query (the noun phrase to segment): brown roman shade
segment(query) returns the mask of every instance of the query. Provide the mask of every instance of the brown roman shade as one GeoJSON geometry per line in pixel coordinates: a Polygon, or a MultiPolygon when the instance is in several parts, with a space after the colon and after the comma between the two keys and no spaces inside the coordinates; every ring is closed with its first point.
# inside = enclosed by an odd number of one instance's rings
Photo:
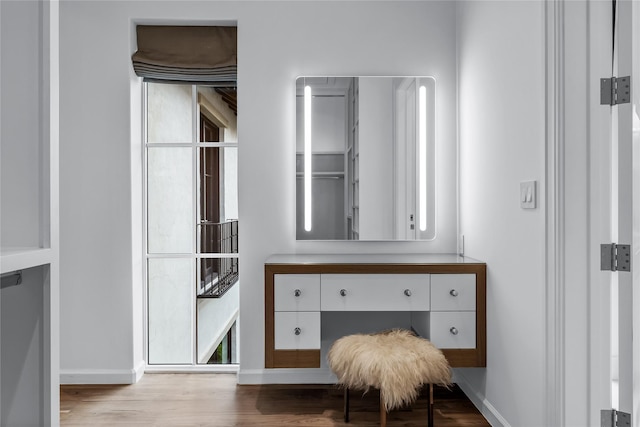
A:
{"type": "Polygon", "coordinates": [[[133,66],[136,74],[148,81],[181,82],[203,84],[218,86],[235,86],[237,78],[237,27],[215,26],[163,26],[137,25],[137,43],[138,49],[132,56],[133,66]]]}

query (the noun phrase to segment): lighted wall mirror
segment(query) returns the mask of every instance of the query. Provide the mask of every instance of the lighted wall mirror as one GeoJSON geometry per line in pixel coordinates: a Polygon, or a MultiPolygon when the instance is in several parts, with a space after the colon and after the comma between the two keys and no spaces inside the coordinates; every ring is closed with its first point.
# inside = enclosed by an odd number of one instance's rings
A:
{"type": "Polygon", "coordinates": [[[296,239],[301,240],[432,240],[436,235],[435,200],[435,148],[436,144],[435,113],[436,82],[432,77],[422,76],[358,77],[335,77],[305,76],[296,79],[296,239]]]}

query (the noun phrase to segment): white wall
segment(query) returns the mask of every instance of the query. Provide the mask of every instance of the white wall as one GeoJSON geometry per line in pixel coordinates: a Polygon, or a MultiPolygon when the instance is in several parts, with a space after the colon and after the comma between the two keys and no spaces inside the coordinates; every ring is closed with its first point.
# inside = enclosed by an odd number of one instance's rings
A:
{"type": "Polygon", "coordinates": [[[149,147],[147,151],[147,202],[148,252],[153,253],[191,253],[193,249],[193,213],[195,209],[193,205],[193,150],[191,146],[179,147],[149,147]]]}
{"type": "Polygon", "coordinates": [[[192,306],[192,293],[193,285],[189,279],[193,276],[194,261],[190,258],[151,258],[148,263],[148,279],[149,283],[148,300],[148,364],[190,364],[193,359],[193,331],[195,327],[192,306]]]}
{"type": "Polygon", "coordinates": [[[487,369],[458,369],[459,377],[476,402],[484,406],[485,412],[495,413],[494,423],[521,427],[545,425],[545,270],[545,119],[544,2],[480,2],[470,1],[458,5],[460,191],[461,231],[465,237],[465,255],[487,262],[487,369]],[[538,180],[538,207],[533,210],[521,210],[519,199],[519,182],[538,180]]]}
{"type": "Polygon", "coordinates": [[[131,88],[133,72],[123,63],[130,58],[130,23],[123,13],[125,4],[118,2],[107,3],[62,1],[60,7],[60,311],[60,354],[61,382],[133,382],[142,367],[142,271],[141,222],[141,208],[142,196],[140,135],[136,138],[130,127],[140,127],[141,88],[131,88]],[[132,159],[136,159],[136,169],[131,168],[132,159]],[[96,49],[88,48],[93,42],[96,49]]]}
{"type": "Polygon", "coordinates": [[[61,278],[61,365],[63,373],[78,373],[94,379],[133,378],[141,361],[142,275],[139,214],[142,197],[137,127],[139,82],[132,75],[130,59],[134,21],[162,23],[234,21],[238,23],[238,64],[239,209],[242,288],[240,292],[241,349],[240,381],[263,381],[264,350],[264,260],[272,253],[314,252],[375,253],[402,252],[455,252],[456,246],[455,169],[439,168],[438,212],[440,232],[433,242],[299,242],[295,240],[295,77],[302,75],[431,75],[438,81],[439,151],[443,164],[455,164],[455,10],[453,2],[160,2],[63,1],[61,5],[61,278]]]}
{"type": "Polygon", "coordinates": [[[191,143],[193,136],[193,118],[192,85],[186,85],[148,84],[147,89],[147,134],[148,142],[155,143],[163,142],[176,143],[191,143]]]}

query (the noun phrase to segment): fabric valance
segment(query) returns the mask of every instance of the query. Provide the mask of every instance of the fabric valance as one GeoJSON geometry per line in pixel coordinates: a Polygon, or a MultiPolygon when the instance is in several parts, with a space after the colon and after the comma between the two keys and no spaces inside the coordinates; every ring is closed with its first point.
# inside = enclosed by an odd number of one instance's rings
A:
{"type": "Polygon", "coordinates": [[[235,86],[237,78],[237,27],[215,26],[163,26],[137,25],[137,51],[131,56],[135,73],[149,81],[182,82],[187,83],[206,84],[216,86],[235,86]]]}

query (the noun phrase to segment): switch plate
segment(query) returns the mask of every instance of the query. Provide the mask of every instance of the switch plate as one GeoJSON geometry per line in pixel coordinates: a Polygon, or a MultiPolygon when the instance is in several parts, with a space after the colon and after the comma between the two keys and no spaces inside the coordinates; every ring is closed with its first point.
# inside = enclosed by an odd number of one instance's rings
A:
{"type": "Polygon", "coordinates": [[[520,183],[520,200],[521,208],[526,209],[535,209],[537,206],[536,181],[527,181],[520,183]]]}

